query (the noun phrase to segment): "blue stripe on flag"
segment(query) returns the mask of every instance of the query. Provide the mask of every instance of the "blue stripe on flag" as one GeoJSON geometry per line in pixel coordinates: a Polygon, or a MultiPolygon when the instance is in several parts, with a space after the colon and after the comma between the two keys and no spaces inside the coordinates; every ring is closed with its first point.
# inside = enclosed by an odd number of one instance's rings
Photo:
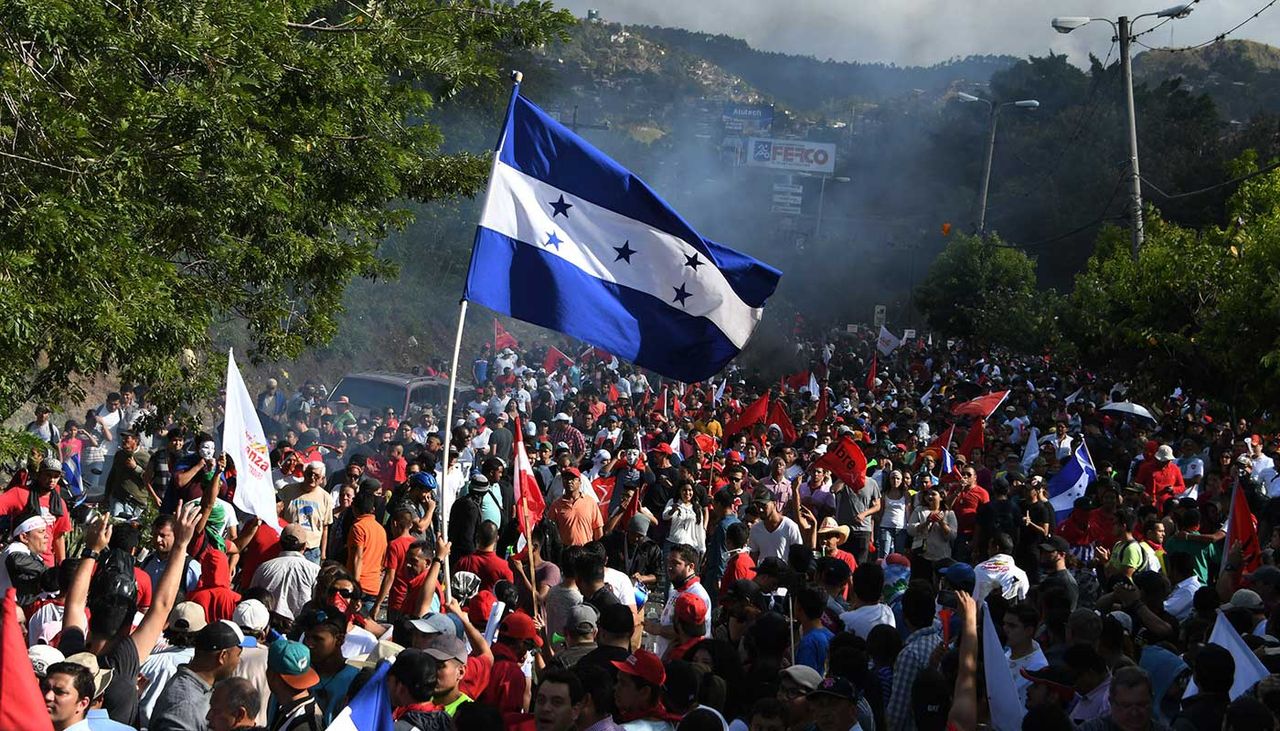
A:
{"type": "Polygon", "coordinates": [[[1055,511],[1057,523],[1061,523],[1070,513],[1076,500],[1084,495],[1088,487],[1097,477],[1097,473],[1086,445],[1082,442],[1073,454],[1073,458],[1067,462],[1059,472],[1048,482],[1047,489],[1050,501],[1055,511]]]}
{"type": "Polygon", "coordinates": [[[511,167],[573,195],[682,239],[712,260],[741,299],[750,306],[761,307],[776,288],[782,272],[762,262],[701,237],[686,221],[639,178],[598,150],[522,96],[517,95],[506,123],[499,159],[511,167]]]}
{"type": "Polygon", "coordinates": [[[710,320],[681,312],[652,295],[595,278],[558,256],[482,227],[477,232],[470,276],[469,299],[492,309],[588,341],[630,361],[685,382],[698,382],[718,372],[740,351],[710,320]]]}

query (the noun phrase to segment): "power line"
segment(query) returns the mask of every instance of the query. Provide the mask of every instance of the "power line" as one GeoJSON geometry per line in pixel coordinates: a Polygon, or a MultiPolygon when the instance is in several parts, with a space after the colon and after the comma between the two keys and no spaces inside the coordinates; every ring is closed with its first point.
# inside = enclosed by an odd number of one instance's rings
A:
{"type": "Polygon", "coordinates": [[[1211,39],[1195,45],[1172,48],[1156,48],[1136,40],[1137,36],[1132,37],[1136,43],[1152,51],[1160,51],[1172,53],[1188,52],[1221,42],[1247,24],[1257,18],[1280,0],[1270,0],[1257,11],[1233,27],[1219,34],[1211,39]]]}
{"type": "Polygon", "coordinates": [[[1128,219],[1125,215],[1115,216],[1108,213],[1127,176],[1127,172],[1119,174],[1108,199],[1099,216],[1070,230],[1050,237],[1026,243],[999,244],[1007,248],[1027,249],[1040,247],[1072,236],[1106,221],[1128,219]]]}
{"type": "Polygon", "coordinates": [[[1165,192],[1154,183],[1144,177],[1141,181],[1166,200],[1172,200],[1199,195],[1223,187],[1239,183],[1267,173],[1280,167],[1280,161],[1276,161],[1263,167],[1258,170],[1241,176],[1199,189],[1176,194],[1170,194],[1165,192]]]}

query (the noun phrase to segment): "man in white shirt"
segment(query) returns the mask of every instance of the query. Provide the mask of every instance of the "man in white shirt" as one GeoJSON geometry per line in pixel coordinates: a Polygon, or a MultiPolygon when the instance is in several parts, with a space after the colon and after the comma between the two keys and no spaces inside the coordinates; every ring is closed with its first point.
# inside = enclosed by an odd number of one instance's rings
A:
{"type": "MultiPolygon", "coordinates": [[[[657,637],[656,655],[663,656],[676,635],[673,628],[676,600],[681,594],[690,593],[699,596],[709,608],[712,604],[708,591],[702,586],[697,572],[699,558],[695,548],[685,545],[677,545],[672,547],[667,557],[667,572],[671,585],[671,590],[659,620],[645,620],[645,631],[651,635],[657,637]]],[[[707,611],[704,623],[705,627],[705,636],[709,637],[711,632],[711,613],[707,611]]]]}
{"type": "Polygon", "coordinates": [[[772,500],[765,500],[754,503],[762,516],[751,528],[749,536],[748,547],[755,556],[757,563],[769,557],[775,557],[785,561],[791,545],[801,544],[803,540],[799,526],[790,518],[785,516],[779,511],[777,503],[772,500]]]}
{"type": "Polygon", "coordinates": [[[1263,480],[1263,473],[1269,470],[1274,470],[1275,466],[1274,460],[1263,452],[1263,446],[1261,436],[1254,434],[1246,443],[1250,451],[1249,455],[1252,468],[1252,476],[1256,479],[1263,480]]]}
{"type": "Polygon", "coordinates": [[[865,640],[873,627],[883,623],[896,628],[896,621],[892,610],[881,602],[885,580],[884,570],[878,563],[871,562],[858,565],[853,573],[852,582],[852,609],[839,615],[845,629],[865,640]]]}
{"type": "Polygon", "coordinates": [[[1003,533],[997,533],[987,542],[990,558],[974,566],[975,578],[975,598],[985,599],[995,588],[999,588],[1003,597],[1011,601],[1021,601],[1025,598],[1030,588],[1029,578],[1025,572],[1016,566],[1012,557],[1013,543],[1011,537],[1003,533]]]}
{"type": "Polygon", "coordinates": [[[1203,586],[1195,571],[1194,560],[1191,555],[1183,552],[1170,552],[1164,557],[1172,589],[1169,595],[1164,602],[1164,608],[1172,617],[1181,622],[1187,619],[1193,611],[1194,594],[1203,586]]]}
{"type": "Polygon", "coordinates": [[[282,529],[280,539],[281,552],[279,556],[260,565],[252,578],[251,587],[265,587],[277,600],[274,614],[291,621],[312,596],[319,570],[318,564],[307,559],[303,554],[307,541],[307,532],[301,525],[294,523],[282,529]]]}

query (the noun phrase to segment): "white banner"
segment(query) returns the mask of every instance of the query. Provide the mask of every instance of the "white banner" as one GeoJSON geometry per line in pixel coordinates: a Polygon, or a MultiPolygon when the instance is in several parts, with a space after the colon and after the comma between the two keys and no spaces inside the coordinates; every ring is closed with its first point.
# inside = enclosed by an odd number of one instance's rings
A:
{"type": "Polygon", "coordinates": [[[902,341],[882,325],[880,331],[877,346],[880,353],[887,356],[900,346],[902,341]]]}
{"type": "Polygon", "coordinates": [[[225,417],[222,443],[224,451],[235,465],[237,482],[233,503],[236,507],[259,518],[272,531],[279,532],[276,493],[272,482],[268,443],[253,402],[236,364],[233,352],[229,350],[227,371],[225,417]]]}

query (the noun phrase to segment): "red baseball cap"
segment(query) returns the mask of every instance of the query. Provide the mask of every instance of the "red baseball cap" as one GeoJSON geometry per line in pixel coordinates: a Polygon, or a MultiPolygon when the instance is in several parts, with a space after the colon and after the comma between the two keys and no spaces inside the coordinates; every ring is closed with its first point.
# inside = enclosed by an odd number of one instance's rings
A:
{"type": "Polygon", "coordinates": [[[666,676],[665,669],[660,658],[653,653],[643,649],[637,649],[625,661],[613,661],[612,665],[620,672],[637,677],[649,685],[660,686],[665,682],[666,676]]]}
{"type": "Polygon", "coordinates": [[[661,442],[655,447],[654,451],[662,454],[669,455],[673,455],[674,451],[669,443],[665,442],[661,442]]]}
{"type": "Polygon", "coordinates": [[[514,611],[501,621],[499,628],[500,633],[504,636],[522,640],[531,640],[540,648],[544,643],[537,631],[532,618],[522,611],[514,611]]]}
{"type": "Polygon", "coordinates": [[[581,473],[578,468],[574,467],[567,467],[561,471],[561,476],[568,476],[581,477],[581,473]]]}
{"type": "Polygon", "coordinates": [[[679,622],[687,624],[705,623],[708,610],[707,604],[700,596],[685,591],[676,597],[674,608],[675,617],[679,622]]]}

